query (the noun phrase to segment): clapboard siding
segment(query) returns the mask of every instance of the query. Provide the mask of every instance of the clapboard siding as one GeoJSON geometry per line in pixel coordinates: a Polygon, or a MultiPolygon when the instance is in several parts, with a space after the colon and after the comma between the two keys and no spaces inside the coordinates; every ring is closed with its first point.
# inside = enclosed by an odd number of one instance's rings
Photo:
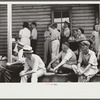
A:
{"type": "Polygon", "coordinates": [[[38,38],[36,53],[42,58],[43,58],[44,44],[44,39],[43,35],[46,29],[47,25],[47,24],[51,23],[51,7],[46,5],[33,5],[29,4],[31,5],[27,5],[23,4],[25,5],[13,5],[12,10],[12,23],[13,21],[12,26],[13,38],[17,33],[18,35],[19,31],[22,27],[23,22],[26,21],[30,24],[32,21],[36,21],[37,24],[38,38]]]}
{"type": "Polygon", "coordinates": [[[5,5],[1,4],[0,5],[0,55],[5,56],[7,56],[7,5],[3,4],[5,5]]]}
{"type": "Polygon", "coordinates": [[[71,18],[72,24],[72,29],[75,29],[81,27],[85,30],[85,34],[87,38],[89,38],[93,29],[93,25],[95,24],[95,15],[94,6],[92,5],[84,5],[86,6],[82,5],[84,6],[76,6],[74,7],[73,5],[72,10],[72,20],[71,18]]]}
{"type": "MultiPolygon", "coordinates": [[[[38,39],[37,45],[37,49],[36,51],[38,55],[42,58],[43,58],[44,46],[44,37],[43,35],[46,29],[47,24],[51,23],[52,21],[52,10],[58,10],[56,11],[62,10],[66,10],[70,12],[70,8],[71,10],[71,21],[72,29],[75,29],[81,27],[85,30],[85,34],[87,38],[89,38],[93,29],[93,26],[95,23],[96,18],[95,17],[94,5],[84,4],[77,4],[67,5],[63,4],[63,5],[58,4],[54,5],[55,4],[50,5],[44,4],[45,5],[41,4],[43,5],[35,4],[36,5],[32,4],[14,4],[12,7],[12,33],[14,38],[15,36],[15,35],[19,33],[19,31],[22,27],[23,22],[25,21],[29,22],[29,25],[32,21],[36,21],[37,23],[38,39]]],[[[0,20],[4,19],[0,17],[0,20]]],[[[6,17],[3,18],[6,20],[6,17]]],[[[6,23],[6,21],[3,22],[6,23]]],[[[3,29],[0,30],[3,31],[3,29]]],[[[3,13],[2,10],[1,12],[3,13]]],[[[2,27],[1,24],[0,26],[2,27]]]]}

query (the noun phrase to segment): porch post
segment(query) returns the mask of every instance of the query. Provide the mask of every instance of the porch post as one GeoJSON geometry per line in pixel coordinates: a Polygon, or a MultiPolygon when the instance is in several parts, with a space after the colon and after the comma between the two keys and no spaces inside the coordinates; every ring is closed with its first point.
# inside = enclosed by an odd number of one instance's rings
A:
{"type": "Polygon", "coordinates": [[[12,60],[12,6],[9,2],[9,4],[7,4],[7,49],[8,53],[7,51],[8,55],[8,62],[10,62],[11,64],[12,60]]]}
{"type": "Polygon", "coordinates": [[[100,22],[100,3],[99,5],[99,24],[100,22]]]}

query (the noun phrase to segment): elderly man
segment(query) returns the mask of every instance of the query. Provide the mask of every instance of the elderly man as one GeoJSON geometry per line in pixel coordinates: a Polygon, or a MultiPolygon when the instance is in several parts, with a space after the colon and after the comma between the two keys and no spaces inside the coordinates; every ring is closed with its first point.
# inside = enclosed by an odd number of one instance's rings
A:
{"type": "Polygon", "coordinates": [[[23,51],[25,59],[26,57],[25,62],[24,69],[21,73],[20,71],[21,81],[22,83],[26,83],[28,79],[28,77],[31,77],[31,82],[33,83],[37,83],[38,79],[38,77],[39,77],[45,74],[46,72],[45,66],[43,61],[42,60],[38,55],[34,54],[32,54],[33,52],[32,47],[26,45],[25,47],[24,45],[23,51]]]}
{"type": "Polygon", "coordinates": [[[62,51],[49,63],[48,68],[48,69],[56,72],[56,71],[59,67],[63,67],[65,68],[72,69],[75,73],[76,71],[75,70],[77,69],[77,65],[76,67],[77,61],[76,56],[73,51],[69,48],[69,43],[68,42],[64,42],[62,45],[62,51]],[[62,58],[62,61],[53,69],[51,68],[51,64],[52,64],[57,60],[59,59],[62,58]]]}
{"type": "Polygon", "coordinates": [[[91,50],[89,49],[90,43],[87,41],[82,41],[81,44],[81,49],[82,49],[79,55],[78,64],[78,69],[77,69],[79,76],[80,74],[79,81],[80,82],[86,82],[90,80],[90,78],[92,78],[98,71],[97,64],[98,66],[97,59],[95,53],[91,50]]]}

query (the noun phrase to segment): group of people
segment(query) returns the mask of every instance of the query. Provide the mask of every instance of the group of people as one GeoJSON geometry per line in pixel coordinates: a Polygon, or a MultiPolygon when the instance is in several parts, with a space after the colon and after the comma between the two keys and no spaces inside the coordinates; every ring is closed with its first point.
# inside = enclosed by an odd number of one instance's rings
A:
{"type": "Polygon", "coordinates": [[[45,39],[44,52],[44,61],[47,66],[46,66],[48,71],[56,72],[56,73],[60,70],[61,74],[62,73],[64,72],[61,72],[61,68],[66,68],[66,70],[69,69],[73,70],[74,72],[78,77],[78,81],[82,82],[86,82],[90,80],[97,72],[98,74],[99,69],[98,68],[98,62],[100,54],[100,49],[99,44],[100,38],[99,33],[99,29],[98,25],[95,25],[93,29],[94,29],[90,38],[91,39],[87,39],[85,35],[84,36],[84,32],[83,28],[79,28],[74,30],[71,36],[69,25],[69,23],[65,21],[61,32],[60,33],[58,29],[57,31],[57,24],[55,23],[47,27],[48,31],[46,31],[44,35],[45,39]],[[70,45],[70,41],[78,42],[79,44],[79,46],[77,50],[75,51],[71,50],[70,45]],[[51,55],[51,60],[52,61],[47,62],[47,58],[48,59],[50,59],[50,57],[48,58],[48,54],[51,55]],[[61,46],[61,50],[60,48],[61,46]]]}
{"type": "Polygon", "coordinates": [[[90,78],[94,76],[98,71],[97,65],[98,67],[97,57],[99,57],[99,50],[97,42],[100,39],[97,39],[99,36],[98,26],[96,30],[96,25],[94,30],[90,39],[88,41],[84,34],[84,30],[81,28],[79,28],[73,31],[71,36],[70,27],[69,29],[70,24],[66,21],[65,20],[61,33],[57,28],[57,23],[49,24],[47,25],[47,29],[44,34],[45,39],[44,46],[44,61],[37,55],[35,51],[36,49],[37,35],[36,22],[32,22],[32,31],[29,30],[29,27],[27,22],[24,22],[23,25],[23,29],[21,29],[19,33],[19,37],[18,41],[16,45],[13,49],[13,54],[12,58],[13,60],[13,64],[20,62],[24,64],[24,70],[19,73],[19,74],[21,77],[21,82],[24,83],[22,82],[26,83],[28,80],[28,78],[31,78],[31,82],[37,82],[39,77],[43,75],[48,71],[57,73],[59,69],[64,68],[73,70],[75,74],[79,77],[79,80],[77,81],[82,81],[86,82],[90,80],[90,78]],[[80,45],[78,51],[77,51],[78,53],[76,53],[76,51],[71,50],[69,41],[79,41],[80,45]],[[78,54],[78,58],[76,55],[78,54]],[[31,44],[30,42],[31,39],[31,44]],[[98,33],[98,37],[97,35],[98,33]]]}
{"type": "Polygon", "coordinates": [[[45,64],[44,63],[41,58],[37,55],[36,54],[35,50],[36,51],[37,35],[36,22],[32,22],[31,27],[32,25],[32,31],[29,30],[29,26],[27,22],[24,22],[23,25],[23,30],[22,28],[19,32],[19,36],[17,40],[17,41],[13,47],[12,63],[7,63],[8,66],[15,65],[13,64],[23,63],[24,69],[24,70],[19,73],[19,74],[21,78],[20,82],[23,83],[29,82],[28,81],[28,79],[31,78],[31,82],[34,83],[32,82],[36,83],[38,81],[38,77],[39,77],[45,74],[46,72],[45,64]],[[34,51],[34,55],[33,53],[34,51]]]}

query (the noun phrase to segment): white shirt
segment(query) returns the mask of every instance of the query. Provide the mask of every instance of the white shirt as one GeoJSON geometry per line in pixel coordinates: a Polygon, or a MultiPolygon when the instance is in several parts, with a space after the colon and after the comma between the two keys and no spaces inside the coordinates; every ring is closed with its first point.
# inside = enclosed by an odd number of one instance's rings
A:
{"type": "Polygon", "coordinates": [[[37,72],[37,70],[41,69],[46,70],[44,63],[40,57],[38,55],[32,54],[31,60],[30,61],[27,57],[25,60],[25,64],[24,69],[25,71],[32,70],[35,72],[37,72]]]}
{"type": "Polygon", "coordinates": [[[25,45],[30,45],[30,30],[28,28],[24,28],[20,30],[19,35],[21,39],[20,42],[24,44],[25,45]]]}
{"type": "MultiPolygon", "coordinates": [[[[91,50],[89,50],[89,51],[86,58],[88,60],[88,64],[93,64],[91,65],[97,66],[98,65],[97,60],[97,59],[95,54],[96,53],[91,50]]],[[[78,62],[81,63],[82,63],[82,55],[83,55],[81,51],[80,53],[78,62]]]]}
{"type": "Polygon", "coordinates": [[[51,33],[51,40],[54,40],[59,39],[60,41],[60,32],[56,29],[52,29],[50,26],[49,29],[51,33]]]}
{"type": "Polygon", "coordinates": [[[64,29],[64,36],[69,37],[70,33],[70,29],[68,27],[64,29]]]}
{"type": "Polygon", "coordinates": [[[61,63],[70,64],[70,65],[77,64],[77,61],[75,53],[70,49],[68,49],[67,52],[68,53],[66,53],[62,51],[57,55],[56,59],[62,58],[62,59],[61,63]]]}
{"type": "Polygon", "coordinates": [[[35,28],[33,29],[32,30],[32,39],[37,39],[37,29],[35,28]]]}

